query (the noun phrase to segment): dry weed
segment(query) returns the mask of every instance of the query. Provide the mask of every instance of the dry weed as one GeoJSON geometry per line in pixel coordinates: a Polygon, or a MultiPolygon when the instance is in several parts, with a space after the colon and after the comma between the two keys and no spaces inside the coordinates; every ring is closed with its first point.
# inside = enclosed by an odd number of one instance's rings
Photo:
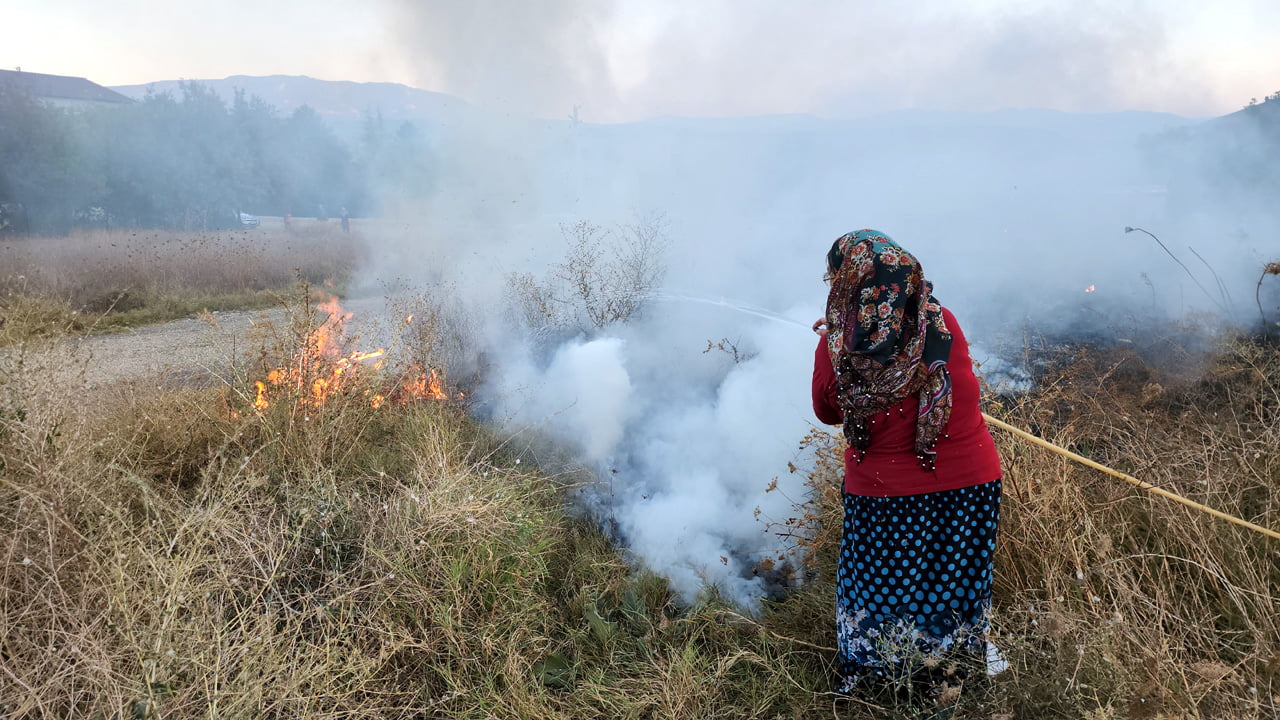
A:
{"type": "Polygon", "coordinates": [[[677,609],[663,580],[631,571],[599,532],[567,516],[559,486],[474,426],[453,403],[434,401],[371,408],[358,383],[319,406],[281,401],[255,411],[251,366],[230,383],[169,385],[163,382],[117,386],[88,400],[73,387],[50,387],[45,369],[10,367],[0,422],[0,627],[0,715],[16,718],[113,717],[512,717],[777,717],[822,707],[825,663],[811,651],[798,652],[745,624],[727,622],[711,608],[677,609]]]}

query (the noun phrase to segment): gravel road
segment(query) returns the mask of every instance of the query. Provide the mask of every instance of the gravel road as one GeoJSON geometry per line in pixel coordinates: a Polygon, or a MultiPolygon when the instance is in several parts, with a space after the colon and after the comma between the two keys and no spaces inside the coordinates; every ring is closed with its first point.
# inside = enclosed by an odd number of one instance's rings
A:
{"type": "MultiPolygon", "coordinates": [[[[264,311],[215,312],[203,318],[192,317],[159,325],[142,327],[128,332],[74,338],[42,350],[43,354],[70,354],[81,361],[68,365],[83,369],[83,383],[93,386],[173,372],[219,375],[229,367],[234,359],[255,352],[274,327],[283,329],[287,316],[282,308],[264,311]]],[[[363,327],[375,325],[384,313],[385,302],[381,297],[343,301],[344,310],[353,314],[348,331],[357,332],[363,327]]]]}

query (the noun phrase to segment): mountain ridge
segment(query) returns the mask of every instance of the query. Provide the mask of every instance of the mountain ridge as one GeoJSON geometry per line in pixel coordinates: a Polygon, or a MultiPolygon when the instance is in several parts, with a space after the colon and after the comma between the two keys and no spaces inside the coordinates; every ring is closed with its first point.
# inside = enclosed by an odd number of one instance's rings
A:
{"type": "Polygon", "coordinates": [[[164,80],[132,85],[111,86],[112,90],[135,99],[143,98],[149,92],[176,92],[182,82],[195,82],[206,86],[230,103],[237,89],[261,99],[284,113],[290,113],[305,104],[326,117],[357,119],[370,112],[380,112],[385,119],[442,119],[470,109],[470,105],[456,96],[421,89],[397,83],[323,80],[306,76],[280,75],[257,76],[234,75],[219,79],[164,80]]]}
{"type": "MultiPolygon", "coordinates": [[[[263,76],[235,75],[219,79],[171,79],[139,84],[110,86],[112,90],[138,100],[150,92],[176,92],[182,82],[195,82],[207,86],[229,103],[237,89],[258,97],[283,113],[288,113],[305,104],[326,117],[359,119],[367,112],[380,112],[387,120],[443,120],[484,109],[454,95],[417,88],[399,83],[317,79],[309,76],[275,74],[263,76]]],[[[807,125],[886,123],[925,124],[937,123],[1062,124],[1127,120],[1137,124],[1193,124],[1210,118],[1192,118],[1156,111],[1071,112],[1039,108],[1005,108],[986,111],[960,111],[913,109],[898,109],[863,115],[821,115],[809,113],[769,113],[749,116],[715,117],[666,115],[626,122],[585,124],[623,125],[644,124],[665,126],[725,123],[735,126],[807,125]]],[[[570,122],[567,116],[560,121],[570,122]]]]}

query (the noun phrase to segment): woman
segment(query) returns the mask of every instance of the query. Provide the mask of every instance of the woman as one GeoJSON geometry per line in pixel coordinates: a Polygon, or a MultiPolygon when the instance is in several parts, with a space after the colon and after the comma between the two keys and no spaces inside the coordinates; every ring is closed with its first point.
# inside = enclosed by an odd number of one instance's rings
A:
{"type": "Polygon", "coordinates": [[[838,238],[828,254],[829,294],[825,317],[813,325],[819,335],[812,385],[815,414],[823,423],[843,425],[845,437],[844,525],[837,576],[836,610],[840,677],[838,691],[846,695],[859,685],[903,678],[928,681],[937,690],[961,684],[968,669],[986,660],[1003,663],[987,641],[992,572],[1001,493],[999,456],[979,408],[979,389],[965,340],[955,317],[937,302],[917,260],[883,233],[864,229],[838,238]]]}

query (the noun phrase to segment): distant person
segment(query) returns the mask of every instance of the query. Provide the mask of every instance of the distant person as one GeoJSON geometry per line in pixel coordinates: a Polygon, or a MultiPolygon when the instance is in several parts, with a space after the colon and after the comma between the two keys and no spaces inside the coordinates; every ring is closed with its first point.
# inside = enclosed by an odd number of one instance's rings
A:
{"type": "Polygon", "coordinates": [[[881,232],[862,229],[839,238],[828,252],[826,281],[830,284],[825,316],[812,326],[818,335],[811,396],[817,417],[824,423],[842,425],[847,444],[843,487],[844,523],[836,581],[839,694],[886,687],[908,688],[954,699],[971,673],[995,674],[1008,665],[988,640],[993,564],[999,517],[1002,472],[998,452],[979,409],[979,388],[964,335],[953,314],[938,303],[917,259],[881,232]]]}
{"type": "Polygon", "coordinates": [[[341,209],[340,214],[342,231],[346,233],[350,233],[350,217],[347,209],[344,205],[341,209]]]}
{"type": "Polygon", "coordinates": [[[292,226],[292,216],[290,212],[286,212],[283,217],[283,224],[285,229],[290,230],[292,226]]]}
{"type": "Polygon", "coordinates": [[[317,210],[316,221],[327,221],[328,217],[327,214],[327,210],[324,204],[318,204],[317,210]]]}

